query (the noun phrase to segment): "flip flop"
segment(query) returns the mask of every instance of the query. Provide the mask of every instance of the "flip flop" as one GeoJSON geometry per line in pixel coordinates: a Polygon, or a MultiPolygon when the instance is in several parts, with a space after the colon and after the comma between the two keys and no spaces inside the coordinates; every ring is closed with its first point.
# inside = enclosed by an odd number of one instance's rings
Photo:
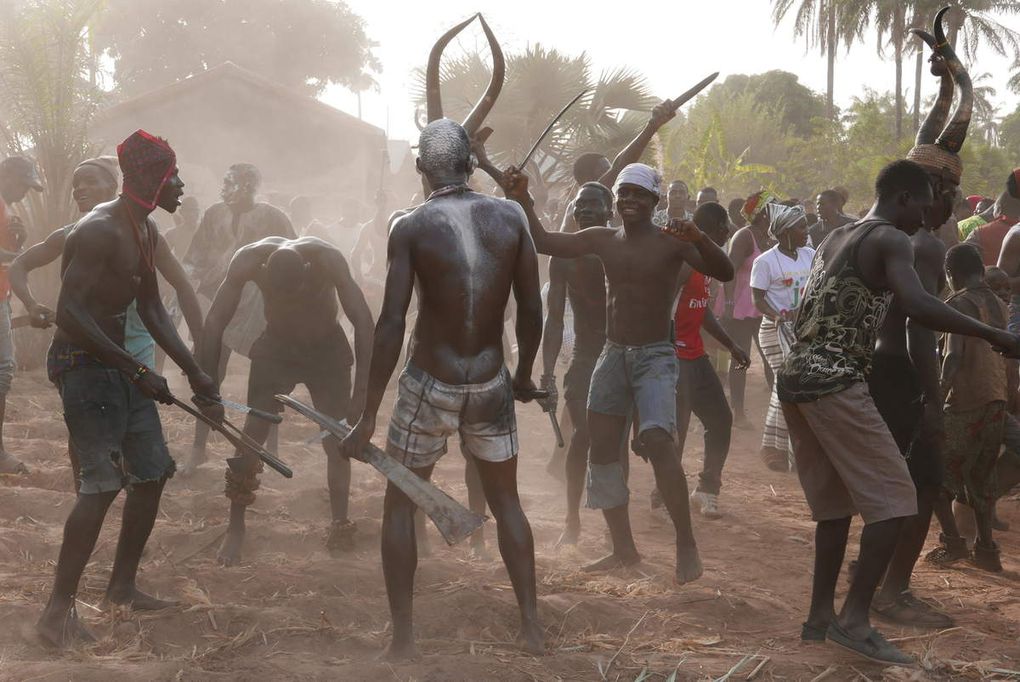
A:
{"type": "Polygon", "coordinates": [[[834,620],[829,626],[826,632],[826,636],[829,642],[871,661],[885,665],[912,666],[916,664],[914,658],[906,654],[887,641],[876,629],[872,628],[867,636],[862,639],[858,639],[853,637],[834,620]]]}

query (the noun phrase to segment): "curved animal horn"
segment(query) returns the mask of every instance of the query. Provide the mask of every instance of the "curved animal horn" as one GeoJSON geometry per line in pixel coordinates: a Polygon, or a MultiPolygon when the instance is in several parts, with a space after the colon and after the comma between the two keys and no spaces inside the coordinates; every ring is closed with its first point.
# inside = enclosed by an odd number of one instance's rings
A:
{"type": "Polygon", "coordinates": [[[944,17],[950,7],[945,7],[935,17],[934,30],[938,53],[944,60],[960,92],[959,101],[950,121],[936,140],[936,144],[944,149],[953,153],[958,153],[966,137],[971,120],[974,96],[971,78],[953,49],[947,41],[942,23],[944,17]]]}
{"type": "Polygon", "coordinates": [[[926,31],[919,29],[911,29],[910,32],[918,37],[934,51],[931,60],[931,73],[940,77],[940,90],[933,106],[921,125],[916,136],[916,144],[934,144],[938,135],[945,128],[954,94],[954,81],[943,58],[938,54],[936,38],[926,31]]]}
{"type": "Polygon", "coordinates": [[[480,14],[476,14],[455,26],[440,37],[434,45],[430,53],[426,73],[426,105],[427,121],[432,122],[443,117],[443,110],[441,98],[440,79],[440,63],[443,52],[452,39],[480,14]]]}
{"type": "Polygon", "coordinates": [[[422,117],[423,111],[417,106],[414,113],[414,122],[419,132],[423,131],[425,126],[422,122],[422,117]]]}
{"type": "Polygon", "coordinates": [[[493,67],[490,81],[483,96],[477,103],[462,124],[469,136],[473,136],[489,113],[501,91],[505,78],[505,59],[499,44],[483,16],[477,14],[489,45],[493,61],[493,67]]]}

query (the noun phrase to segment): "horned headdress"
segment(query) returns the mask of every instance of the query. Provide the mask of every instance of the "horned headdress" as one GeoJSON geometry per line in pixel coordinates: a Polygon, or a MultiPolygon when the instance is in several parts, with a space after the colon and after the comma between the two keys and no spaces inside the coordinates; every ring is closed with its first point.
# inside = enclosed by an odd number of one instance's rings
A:
{"type": "Polygon", "coordinates": [[[484,93],[462,124],[469,137],[473,137],[478,131],[482,123],[491,110],[503,86],[505,77],[505,60],[499,44],[487,23],[479,13],[456,25],[440,37],[430,52],[426,73],[426,122],[431,123],[444,117],[440,85],[440,64],[443,52],[451,40],[476,18],[478,18],[487,39],[493,59],[493,67],[490,81],[484,93]]]}
{"type": "Polygon", "coordinates": [[[938,12],[933,23],[933,35],[921,29],[911,29],[911,33],[922,39],[934,51],[931,60],[931,73],[941,78],[940,90],[934,105],[919,129],[914,146],[907,155],[907,159],[917,163],[958,185],[962,176],[962,163],[958,154],[966,137],[972,114],[973,102],[973,88],[971,79],[946,37],[942,22],[950,7],[945,7],[938,12]],[[950,109],[954,93],[954,86],[960,90],[959,102],[948,123],[950,109]]]}

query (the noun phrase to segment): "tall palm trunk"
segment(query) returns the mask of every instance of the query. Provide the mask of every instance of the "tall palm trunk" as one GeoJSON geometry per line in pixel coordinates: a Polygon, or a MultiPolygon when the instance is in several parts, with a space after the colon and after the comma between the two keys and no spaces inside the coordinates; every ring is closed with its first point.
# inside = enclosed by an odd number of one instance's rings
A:
{"type": "Polygon", "coordinates": [[[827,116],[830,120],[834,118],[835,114],[834,105],[834,70],[836,55],[836,46],[837,42],[836,33],[836,17],[835,2],[831,0],[827,4],[827,83],[826,104],[827,116]]]}
{"type": "Polygon", "coordinates": [[[904,101],[903,90],[903,63],[905,20],[905,6],[898,2],[894,10],[893,31],[894,56],[896,73],[895,84],[895,102],[896,137],[897,141],[901,140],[903,133],[904,101]]]}
{"type": "Polygon", "coordinates": [[[913,132],[919,131],[920,123],[921,93],[924,66],[924,54],[922,49],[918,48],[915,60],[915,79],[914,90],[913,113],[913,132]]]}

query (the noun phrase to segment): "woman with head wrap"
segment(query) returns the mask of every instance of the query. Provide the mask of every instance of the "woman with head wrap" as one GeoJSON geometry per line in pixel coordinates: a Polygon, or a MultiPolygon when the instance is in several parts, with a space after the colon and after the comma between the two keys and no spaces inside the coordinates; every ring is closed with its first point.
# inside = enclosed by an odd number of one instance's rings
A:
{"type": "MultiPolygon", "coordinates": [[[[723,284],[725,308],[722,317],[727,331],[739,347],[750,349],[752,341],[758,345],[758,331],[762,320],[761,313],[755,308],[750,285],[751,268],[754,260],[774,243],[768,232],[767,206],[777,199],[769,190],[763,190],[750,196],[739,208],[739,214],[745,226],[738,230],[730,241],[728,253],[736,272],[734,279],[723,284]]],[[[729,372],[729,395],[734,418],[734,425],[739,427],[747,424],[744,408],[744,400],[747,372],[731,366],[729,372]]],[[[759,354],[763,361],[767,385],[772,386],[772,372],[759,346],[759,354]]]]}
{"type": "MultiPolygon", "coordinates": [[[[801,206],[787,207],[773,202],[767,206],[769,233],[778,243],[755,259],[752,267],[750,283],[756,308],[764,315],[759,332],[759,345],[774,373],[780,369],[792,345],[793,336],[790,326],[811,268],[814,250],[808,247],[808,226],[805,210],[801,206]]],[[[769,469],[780,471],[788,471],[791,451],[784,417],[776,391],[773,385],[762,439],[761,456],[769,469]]]]}

